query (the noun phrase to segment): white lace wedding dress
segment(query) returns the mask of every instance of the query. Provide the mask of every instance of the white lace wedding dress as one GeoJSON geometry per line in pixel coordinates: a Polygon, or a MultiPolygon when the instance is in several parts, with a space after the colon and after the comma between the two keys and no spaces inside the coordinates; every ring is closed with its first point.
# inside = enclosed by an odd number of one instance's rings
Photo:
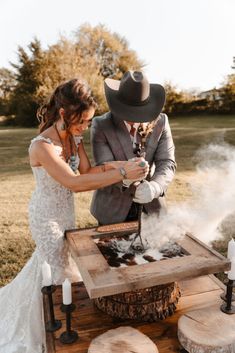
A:
{"type": "MultiPolygon", "coordinates": [[[[51,265],[53,284],[61,284],[67,276],[73,282],[79,281],[81,278],[77,268],[69,253],[66,241],[64,238],[64,231],[75,227],[74,206],[73,193],[61,185],[48,175],[47,171],[42,167],[32,167],[33,172],[36,182],[36,187],[29,204],[29,221],[31,233],[36,244],[36,248],[31,258],[13,281],[4,287],[0,288],[0,353],[39,353],[46,352],[44,323],[42,303],[42,273],[41,268],[42,264],[45,260],[51,265]]],[[[31,145],[36,141],[43,140],[48,143],[52,143],[52,141],[39,135],[31,141],[31,145]]],[[[54,146],[56,153],[61,154],[61,147],[54,146]]],[[[80,162],[77,156],[77,165],[80,162]]]]}

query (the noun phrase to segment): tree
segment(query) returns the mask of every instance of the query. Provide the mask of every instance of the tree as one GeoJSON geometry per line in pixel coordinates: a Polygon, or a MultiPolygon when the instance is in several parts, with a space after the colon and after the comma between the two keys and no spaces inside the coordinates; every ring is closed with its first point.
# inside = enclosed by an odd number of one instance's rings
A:
{"type": "MultiPolygon", "coordinates": [[[[231,73],[233,74],[228,75],[224,84],[222,88],[221,89],[222,104],[221,108],[224,113],[235,113],[235,73],[231,73]]],[[[235,72],[235,57],[233,57],[233,63],[232,68],[235,72]]]]}
{"type": "Polygon", "coordinates": [[[8,115],[10,112],[10,102],[12,93],[14,90],[16,85],[16,81],[15,74],[10,70],[5,68],[1,68],[0,71],[0,115],[8,115]]]}
{"type": "Polygon", "coordinates": [[[44,83],[37,89],[37,96],[40,102],[47,97],[54,89],[58,84],[66,80],[76,77],[80,77],[86,81],[92,89],[94,95],[98,103],[98,107],[97,114],[102,113],[107,110],[107,106],[104,95],[103,88],[103,82],[106,77],[120,78],[124,72],[130,69],[139,69],[143,64],[137,57],[136,53],[132,50],[128,49],[128,44],[126,40],[115,33],[108,31],[105,27],[101,25],[94,27],[87,25],[82,25],[76,32],[73,41],[63,37],[55,44],[51,46],[45,51],[44,56],[45,63],[41,69],[41,79],[44,83]]]}
{"type": "Polygon", "coordinates": [[[127,70],[138,70],[142,68],[144,64],[137,56],[136,52],[130,49],[128,43],[125,38],[114,32],[110,32],[104,25],[99,25],[95,27],[86,24],[81,26],[75,34],[75,42],[79,52],[83,68],[82,72],[83,76],[92,88],[95,97],[98,103],[98,109],[97,114],[100,114],[107,110],[107,104],[104,96],[103,85],[104,79],[108,77],[116,79],[120,79],[127,70]]]}
{"type": "Polygon", "coordinates": [[[81,57],[86,59],[89,57],[94,59],[99,75],[103,78],[111,77],[112,78],[120,78],[125,71],[129,70],[137,70],[143,67],[143,62],[137,58],[136,52],[130,49],[128,43],[125,38],[114,32],[110,32],[104,25],[99,25],[95,27],[86,24],[81,26],[75,34],[75,38],[77,45],[79,48],[81,57]]]}
{"type": "Polygon", "coordinates": [[[16,85],[16,78],[14,73],[10,70],[5,68],[1,68],[0,71],[0,97],[2,97],[4,99],[8,99],[10,94],[11,94],[14,89],[16,85]]]}
{"type": "Polygon", "coordinates": [[[39,75],[39,80],[41,83],[37,89],[36,92],[37,101],[41,104],[52,92],[56,87],[56,86],[65,81],[73,78],[79,76],[83,68],[81,58],[78,49],[73,42],[69,40],[62,36],[57,43],[49,47],[44,53],[43,63],[40,68],[39,75]]]}
{"type": "Polygon", "coordinates": [[[30,54],[27,53],[22,47],[18,47],[18,56],[19,64],[12,64],[12,65],[16,71],[16,79],[17,83],[12,96],[11,104],[12,110],[16,116],[16,123],[25,126],[34,126],[37,124],[36,115],[36,111],[38,106],[37,91],[39,87],[43,84],[42,78],[40,74],[41,68],[44,62],[44,53],[38,40],[34,39],[29,45],[28,47],[30,54]]]}
{"type": "Polygon", "coordinates": [[[164,85],[164,86],[166,93],[166,102],[164,106],[164,110],[167,114],[172,115],[179,113],[179,108],[180,106],[182,110],[182,105],[183,105],[185,100],[184,98],[184,94],[180,91],[178,90],[176,86],[172,85],[170,82],[166,82],[164,85]]]}
{"type": "Polygon", "coordinates": [[[88,82],[98,103],[99,108],[97,114],[104,112],[107,108],[103,92],[103,82],[106,77],[120,78],[124,72],[130,69],[140,69],[143,64],[137,57],[136,53],[128,47],[127,41],[115,33],[111,32],[101,25],[94,27],[87,25],[83,25],[77,30],[72,41],[62,36],[56,44],[50,46],[45,50],[42,49],[39,41],[35,38],[28,46],[28,52],[21,47],[18,48],[18,64],[12,64],[16,72],[15,76],[17,81],[11,100],[11,106],[12,110],[16,116],[16,122],[21,125],[26,126],[33,126],[37,124],[36,115],[36,111],[39,105],[44,102],[56,87],[56,86],[65,81],[76,77],[80,77],[88,82]]]}
{"type": "Polygon", "coordinates": [[[228,75],[227,80],[227,81],[223,87],[221,89],[222,104],[221,108],[224,113],[235,113],[235,74],[231,74],[233,75],[228,75]]]}

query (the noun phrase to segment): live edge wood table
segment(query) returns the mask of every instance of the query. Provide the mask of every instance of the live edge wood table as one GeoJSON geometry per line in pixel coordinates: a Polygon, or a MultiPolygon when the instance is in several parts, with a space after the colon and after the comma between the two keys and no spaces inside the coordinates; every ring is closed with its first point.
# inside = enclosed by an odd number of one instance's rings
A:
{"type": "MultiPolygon", "coordinates": [[[[111,269],[96,245],[95,240],[107,236],[117,236],[123,234],[131,234],[137,230],[136,222],[67,231],[66,236],[74,259],[82,275],[83,281],[72,286],[73,294],[73,301],[77,308],[72,314],[72,329],[77,330],[80,337],[76,343],[68,345],[62,344],[59,339],[60,334],[65,330],[65,315],[59,310],[62,302],[62,291],[59,285],[54,295],[55,318],[62,320],[62,328],[54,333],[47,333],[47,341],[48,353],[86,353],[92,339],[110,329],[122,326],[132,326],[148,336],[157,346],[160,353],[179,352],[181,348],[177,336],[177,323],[180,316],[189,311],[201,308],[208,309],[215,305],[219,307],[221,302],[220,295],[224,289],[223,284],[216,279],[213,274],[230,269],[230,261],[205,245],[189,234],[178,242],[184,251],[185,256],[181,258],[175,258],[163,261],[156,261],[147,264],[111,269]],[[100,311],[93,303],[94,298],[116,294],[168,283],[174,281],[178,281],[181,291],[181,297],[177,306],[176,312],[165,320],[152,323],[146,323],[142,321],[126,320],[112,317],[100,311]]],[[[49,312],[46,300],[44,303],[44,309],[46,322],[49,312]]]]}

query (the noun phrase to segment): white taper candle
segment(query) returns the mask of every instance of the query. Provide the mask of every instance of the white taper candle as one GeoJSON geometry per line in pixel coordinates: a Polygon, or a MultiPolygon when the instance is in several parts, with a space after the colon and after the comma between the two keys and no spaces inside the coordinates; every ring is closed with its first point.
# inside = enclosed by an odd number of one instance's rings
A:
{"type": "Polygon", "coordinates": [[[235,242],[233,238],[229,241],[228,245],[228,249],[227,256],[230,260],[234,257],[235,257],[235,242]]]}
{"type": "Polygon", "coordinates": [[[70,281],[66,278],[62,285],[63,302],[64,305],[68,305],[72,303],[72,294],[71,285],[70,281]]]}
{"type": "Polygon", "coordinates": [[[235,280],[235,258],[234,256],[231,260],[231,269],[232,270],[228,271],[228,279],[233,280],[235,280]]]}
{"type": "Polygon", "coordinates": [[[43,286],[48,286],[52,285],[52,281],[51,268],[49,264],[45,261],[44,261],[42,265],[42,274],[43,278],[42,283],[43,286]]]}

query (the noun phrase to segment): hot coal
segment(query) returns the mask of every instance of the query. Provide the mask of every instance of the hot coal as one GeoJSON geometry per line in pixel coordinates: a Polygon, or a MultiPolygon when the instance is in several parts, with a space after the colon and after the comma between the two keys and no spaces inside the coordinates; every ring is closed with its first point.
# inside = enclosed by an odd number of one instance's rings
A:
{"type": "Polygon", "coordinates": [[[147,255],[143,255],[143,259],[144,259],[149,262],[154,262],[157,260],[152,257],[153,256],[147,255]]]}
{"type": "Polygon", "coordinates": [[[123,255],[122,258],[125,259],[133,260],[135,256],[133,253],[127,253],[123,255]]]}

